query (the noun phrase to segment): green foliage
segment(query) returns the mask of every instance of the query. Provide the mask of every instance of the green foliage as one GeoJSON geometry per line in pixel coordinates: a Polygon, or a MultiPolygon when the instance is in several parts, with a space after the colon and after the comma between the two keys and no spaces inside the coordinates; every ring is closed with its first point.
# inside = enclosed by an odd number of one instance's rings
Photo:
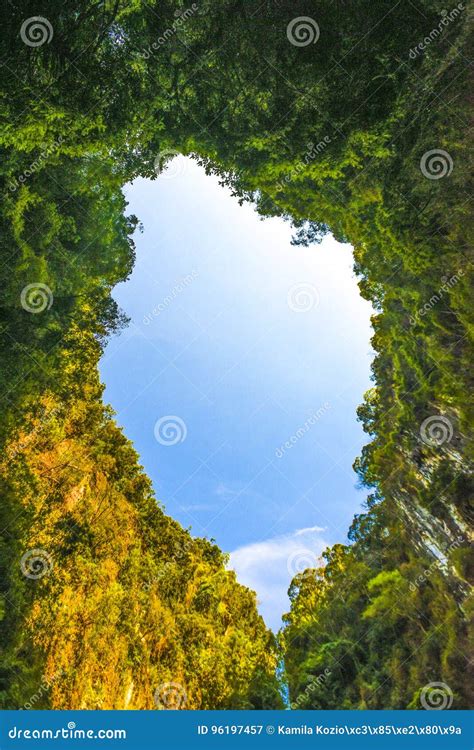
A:
{"type": "Polygon", "coordinates": [[[465,678],[465,655],[470,652],[467,628],[469,605],[456,574],[448,563],[430,559],[426,551],[413,549],[413,532],[388,519],[387,511],[382,503],[374,506],[365,517],[359,517],[352,528],[353,545],[349,547],[338,545],[325,553],[326,567],[302,574],[294,581],[290,590],[292,606],[281,635],[282,646],[285,651],[291,704],[294,708],[325,709],[338,707],[347,709],[420,708],[420,692],[429,682],[444,682],[453,693],[453,708],[467,708],[472,700],[471,688],[465,678]],[[385,531],[379,536],[374,531],[374,526],[385,531]]]}
{"type": "Polygon", "coordinates": [[[39,9],[26,0],[2,13],[4,77],[0,96],[2,201],[1,224],[2,345],[2,525],[6,530],[0,546],[3,656],[0,687],[4,707],[24,705],[44,678],[49,686],[38,699],[44,707],[154,707],[153,692],[161,683],[176,682],[186,691],[188,707],[271,707],[279,705],[276,646],[256,612],[254,595],[236,583],[221,552],[207,540],[194,540],[158,508],[134,452],[103,405],[96,365],[105,339],[125,322],[110,296],[112,286],[128,277],[135,257],[131,234],[138,220],[128,216],[120,186],[138,176],[155,177],[155,158],[171,149],[192,155],[243,200],[253,200],[261,216],[282,216],[295,224],[295,244],[317,243],[327,231],[352,245],[362,295],[374,305],[374,384],[358,414],[371,441],[354,465],[362,484],[372,489],[367,512],[354,520],[348,547],[338,545],[326,553],[326,567],[297,577],[290,590],[292,606],[281,638],[292,702],[304,708],[404,708],[418,705],[420,689],[430,681],[447,681],[455,696],[454,708],[467,705],[470,697],[462,684],[467,650],[466,580],[472,567],[467,547],[472,489],[472,378],[469,367],[472,348],[472,231],[466,202],[470,174],[466,148],[468,12],[448,24],[426,53],[410,58],[410,49],[441,23],[442,0],[354,2],[288,2],[205,2],[179,20],[172,2],[76,2],[73,7],[51,0],[41,10],[55,30],[52,40],[37,47],[25,45],[19,30],[39,9]],[[35,581],[20,574],[20,557],[30,548],[44,548],[55,563],[48,575],[35,581]],[[296,15],[314,17],[321,31],[317,43],[299,47],[289,42],[286,29],[296,15]],[[453,167],[443,179],[428,179],[419,165],[431,149],[447,150],[453,167]],[[422,424],[436,414],[449,422],[451,436],[440,443],[422,440],[422,424]],[[40,315],[25,311],[21,295],[30,283],[44,285],[46,310],[40,315]]]}
{"type": "Polygon", "coordinates": [[[2,706],[15,708],[31,702],[42,677],[49,685],[37,707],[70,708],[155,708],[154,694],[166,683],[176,684],[186,694],[185,708],[279,707],[281,699],[275,673],[277,655],[274,640],[257,613],[255,595],[236,582],[234,573],[225,571],[226,558],[209,540],[194,539],[162,511],[153,496],[150,483],[138,463],[134,449],[115,424],[109,409],[103,407],[96,367],[100,348],[92,333],[73,323],[56,348],[54,385],[31,392],[15,404],[23,418],[10,433],[1,466],[3,539],[0,551],[2,590],[8,604],[0,629],[2,648],[2,706]],[[32,561],[28,564],[28,556],[41,559],[39,579],[32,561]]]}

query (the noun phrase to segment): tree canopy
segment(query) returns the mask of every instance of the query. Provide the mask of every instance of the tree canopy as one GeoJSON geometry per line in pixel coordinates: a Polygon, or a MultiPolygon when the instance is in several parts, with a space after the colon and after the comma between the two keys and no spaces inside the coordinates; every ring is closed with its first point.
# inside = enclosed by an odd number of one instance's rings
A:
{"type": "Polygon", "coordinates": [[[281,639],[292,703],[304,708],[418,708],[421,688],[432,681],[445,681],[454,695],[453,708],[467,705],[470,696],[460,680],[466,666],[472,469],[472,374],[472,233],[468,205],[470,172],[467,155],[469,16],[462,3],[448,15],[441,0],[394,3],[390,0],[243,2],[198,3],[81,1],[71,6],[48,0],[39,19],[33,2],[12,3],[3,12],[0,159],[2,182],[2,427],[2,602],[2,700],[5,708],[25,705],[43,677],[48,684],[40,705],[64,708],[162,707],[162,690],[184,708],[275,707],[282,704],[276,675],[279,648],[256,611],[255,597],[225,569],[226,558],[210,540],[195,540],[158,506],[135,453],[104,404],[96,367],[106,338],[126,322],[110,296],[113,285],[128,278],[134,263],[133,233],[140,217],[128,216],[121,186],[138,176],[156,178],[156,168],[175,152],[191,155],[245,201],[252,201],[262,216],[282,216],[295,224],[295,243],[316,244],[327,231],[352,244],[361,294],[373,303],[373,385],[358,413],[370,440],[354,467],[369,493],[367,512],[355,517],[348,544],[327,551],[323,568],[298,576],[290,587],[291,607],[281,639]],[[48,573],[37,578],[25,576],[25,554],[40,548],[48,554],[33,564],[48,573]]]}

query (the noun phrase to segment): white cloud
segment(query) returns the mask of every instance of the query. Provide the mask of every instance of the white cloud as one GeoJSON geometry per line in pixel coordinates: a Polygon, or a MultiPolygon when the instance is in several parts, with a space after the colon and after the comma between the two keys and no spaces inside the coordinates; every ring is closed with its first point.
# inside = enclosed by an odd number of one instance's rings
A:
{"type": "Polygon", "coordinates": [[[289,610],[289,602],[287,591],[293,575],[308,567],[318,566],[321,553],[329,545],[321,536],[323,528],[315,526],[296,530],[297,531],[240,547],[230,554],[229,567],[236,572],[239,582],[256,591],[260,612],[269,626],[276,630],[281,626],[281,615],[289,610]]]}
{"type": "Polygon", "coordinates": [[[322,532],[326,530],[324,527],[314,526],[313,527],[309,527],[300,529],[295,532],[293,536],[299,536],[313,532],[322,532]]]}

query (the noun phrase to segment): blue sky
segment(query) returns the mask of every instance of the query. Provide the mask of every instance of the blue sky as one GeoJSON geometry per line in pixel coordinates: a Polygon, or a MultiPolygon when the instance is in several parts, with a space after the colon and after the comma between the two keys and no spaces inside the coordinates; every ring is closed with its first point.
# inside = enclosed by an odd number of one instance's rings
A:
{"type": "Polygon", "coordinates": [[[144,224],[144,233],[136,235],[137,260],[131,279],[115,288],[114,297],[132,321],[128,328],[109,342],[99,368],[106,387],[105,398],[117,412],[117,420],[133,443],[165,509],[195,535],[214,538],[222,549],[231,553],[230,565],[237,571],[239,580],[257,591],[260,609],[270,627],[279,628],[281,615],[288,609],[287,589],[293,573],[315,564],[326,545],[345,540],[349,524],[366,496],[357,489],[351,465],[366,440],[354,413],[370,383],[370,305],[360,298],[353,273],[351,250],[328,236],[319,247],[302,248],[290,246],[291,226],[279,219],[261,220],[250,205],[242,206],[191,160],[180,156],[154,181],[139,179],[126,189],[129,208],[144,224]]]}

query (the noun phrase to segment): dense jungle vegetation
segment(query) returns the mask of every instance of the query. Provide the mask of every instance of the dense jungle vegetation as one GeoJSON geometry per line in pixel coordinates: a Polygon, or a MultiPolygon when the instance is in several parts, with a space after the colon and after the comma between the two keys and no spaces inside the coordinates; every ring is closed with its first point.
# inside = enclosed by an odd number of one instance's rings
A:
{"type": "Polygon", "coordinates": [[[132,0],[31,3],[10,1],[2,10],[1,83],[2,266],[1,469],[0,705],[45,708],[273,708],[282,706],[279,660],[283,655],[292,708],[421,708],[424,686],[443,682],[453,709],[473,703],[468,674],[472,520],[472,374],[469,369],[473,339],[468,83],[472,12],[467,3],[447,8],[443,0],[357,0],[176,2],[132,0]],[[238,199],[252,201],[262,216],[283,216],[295,225],[295,243],[317,243],[327,231],[352,244],[361,293],[374,304],[373,385],[358,413],[370,440],[354,466],[368,494],[366,511],[354,519],[348,543],[325,552],[325,565],[296,576],[290,590],[291,608],[277,642],[257,613],[255,597],[226,570],[226,557],[211,541],[191,538],[158,504],[133,449],[104,403],[96,366],[107,338],[126,322],[110,296],[113,286],[129,276],[134,263],[133,233],[140,217],[129,216],[121,187],[139,175],[151,178],[177,152],[191,155],[233,189],[238,199]],[[293,24],[296,17],[307,17],[302,33],[293,24]]]}

